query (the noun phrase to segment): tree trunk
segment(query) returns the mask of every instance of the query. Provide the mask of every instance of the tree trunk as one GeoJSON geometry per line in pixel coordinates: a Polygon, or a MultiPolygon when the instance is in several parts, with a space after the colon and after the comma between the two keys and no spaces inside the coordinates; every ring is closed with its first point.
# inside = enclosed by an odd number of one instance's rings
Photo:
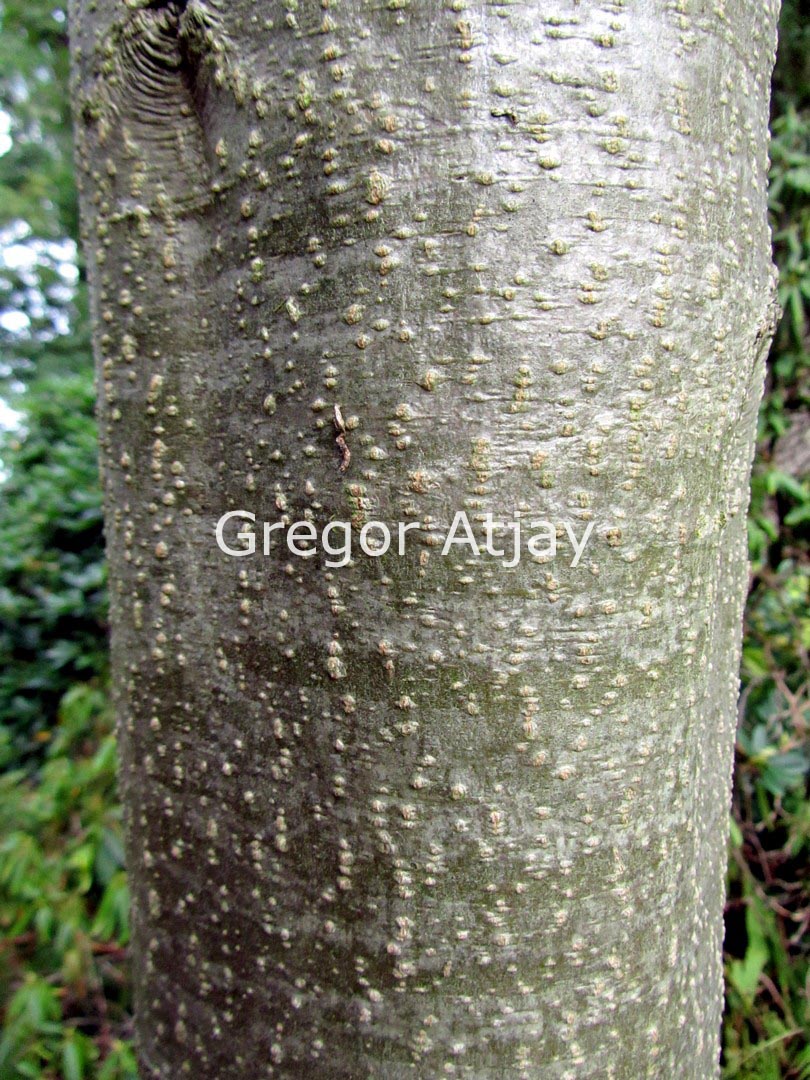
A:
{"type": "Polygon", "coordinates": [[[495,1077],[706,1080],[718,1074],[723,886],[746,553],[747,487],[773,300],[766,201],[768,83],[775,46],[776,0],[551,0],[172,2],[75,0],[71,9],[78,161],[95,322],[111,587],[113,660],[132,889],[137,1023],[144,1077],[210,1079],[495,1077]],[[263,522],[351,523],[353,561],[294,555],[277,529],[263,554],[263,522]],[[485,514],[503,522],[551,521],[557,534],[510,566],[511,533],[483,549],[485,514]],[[232,509],[255,513],[256,552],[230,557],[215,542],[216,523],[232,509]],[[372,519],[389,524],[395,538],[384,556],[358,548],[358,529],[372,519]],[[463,510],[483,547],[444,543],[463,510]],[[397,554],[396,522],[417,524],[397,554]],[[577,562],[566,526],[579,541],[593,528],[577,562]]]}

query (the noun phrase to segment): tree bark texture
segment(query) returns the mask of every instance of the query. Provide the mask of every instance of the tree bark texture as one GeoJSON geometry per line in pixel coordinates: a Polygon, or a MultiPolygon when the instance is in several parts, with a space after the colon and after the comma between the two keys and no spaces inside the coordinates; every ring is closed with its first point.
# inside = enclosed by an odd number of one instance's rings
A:
{"type": "Polygon", "coordinates": [[[74,0],[71,9],[78,161],[95,327],[111,585],[112,645],[133,906],[137,1025],[144,1078],[234,1080],[258,1077],[404,1080],[414,1077],[706,1080],[717,1075],[723,886],[746,553],[747,487],[773,300],[766,207],[768,84],[775,46],[776,0],[187,0],[74,0]],[[262,521],[418,522],[405,551],[331,568],[275,545],[270,554],[229,559],[213,542],[217,519],[244,507],[262,521]],[[456,511],[595,526],[583,559],[529,557],[517,565],[442,544],[456,511]]]}

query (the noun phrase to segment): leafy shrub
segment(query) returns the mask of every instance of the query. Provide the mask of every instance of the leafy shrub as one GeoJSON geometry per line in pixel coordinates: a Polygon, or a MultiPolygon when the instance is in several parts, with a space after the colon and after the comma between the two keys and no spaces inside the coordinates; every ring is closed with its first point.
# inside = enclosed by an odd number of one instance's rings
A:
{"type": "Polygon", "coordinates": [[[6,438],[0,456],[7,472],[0,503],[0,766],[11,767],[38,759],[49,738],[60,699],[75,682],[101,676],[107,668],[105,570],[92,383],[88,374],[62,378],[53,377],[33,385],[22,398],[24,433],[6,438]]]}
{"type": "Polygon", "coordinates": [[[123,865],[120,812],[115,793],[116,754],[107,695],[103,688],[87,683],[76,685],[63,696],[54,730],[35,775],[20,769],[0,774],[0,930],[4,939],[0,957],[0,993],[5,1006],[5,1022],[0,1047],[0,1076],[7,1080],[27,1077],[120,1080],[137,1076],[129,1037],[129,996],[126,957],[129,900],[123,865]]]}
{"type": "Polygon", "coordinates": [[[808,315],[810,296],[810,25],[803,3],[787,0],[782,10],[779,58],[774,79],[770,195],[775,257],[780,272],[779,293],[784,312],[771,353],[766,391],[760,414],[759,445],[753,480],[749,531],[753,576],[746,617],[726,924],[727,1007],[724,1025],[724,1076],[744,1080],[810,1080],[807,928],[810,923],[810,902],[806,870],[810,856],[810,803],[807,792],[810,718],[810,563],[810,349],[808,315]]]}

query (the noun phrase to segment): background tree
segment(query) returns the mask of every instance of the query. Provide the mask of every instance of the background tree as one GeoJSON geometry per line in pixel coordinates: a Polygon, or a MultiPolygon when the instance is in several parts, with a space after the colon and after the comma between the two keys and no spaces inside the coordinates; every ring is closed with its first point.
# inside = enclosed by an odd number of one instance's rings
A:
{"type": "Polygon", "coordinates": [[[77,1079],[92,1074],[110,1080],[137,1075],[131,1046],[126,953],[128,904],[115,782],[116,757],[107,692],[106,590],[89,329],[82,262],[77,253],[78,211],[73,173],[68,88],[67,12],[58,5],[38,0],[0,3],[0,472],[0,936],[0,1076],[77,1079]]]}

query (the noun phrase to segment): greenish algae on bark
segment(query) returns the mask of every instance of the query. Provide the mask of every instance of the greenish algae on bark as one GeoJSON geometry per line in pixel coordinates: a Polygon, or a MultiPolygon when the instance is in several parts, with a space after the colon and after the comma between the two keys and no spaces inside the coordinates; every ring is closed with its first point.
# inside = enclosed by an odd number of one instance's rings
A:
{"type": "Polygon", "coordinates": [[[717,1075],[722,893],[745,563],[747,485],[773,293],[765,204],[768,90],[778,9],[774,0],[554,0],[547,4],[497,0],[73,1],[71,9],[78,164],[94,311],[111,585],[113,659],[132,888],[138,1037],[144,1077],[243,1080],[260,1076],[354,1080],[423,1077],[703,1080],[717,1075]],[[262,520],[416,521],[422,528],[405,556],[360,557],[339,570],[288,553],[229,559],[213,543],[217,519],[243,506],[262,520]],[[517,568],[440,547],[456,511],[595,524],[580,565],[523,558],[517,568]]]}

